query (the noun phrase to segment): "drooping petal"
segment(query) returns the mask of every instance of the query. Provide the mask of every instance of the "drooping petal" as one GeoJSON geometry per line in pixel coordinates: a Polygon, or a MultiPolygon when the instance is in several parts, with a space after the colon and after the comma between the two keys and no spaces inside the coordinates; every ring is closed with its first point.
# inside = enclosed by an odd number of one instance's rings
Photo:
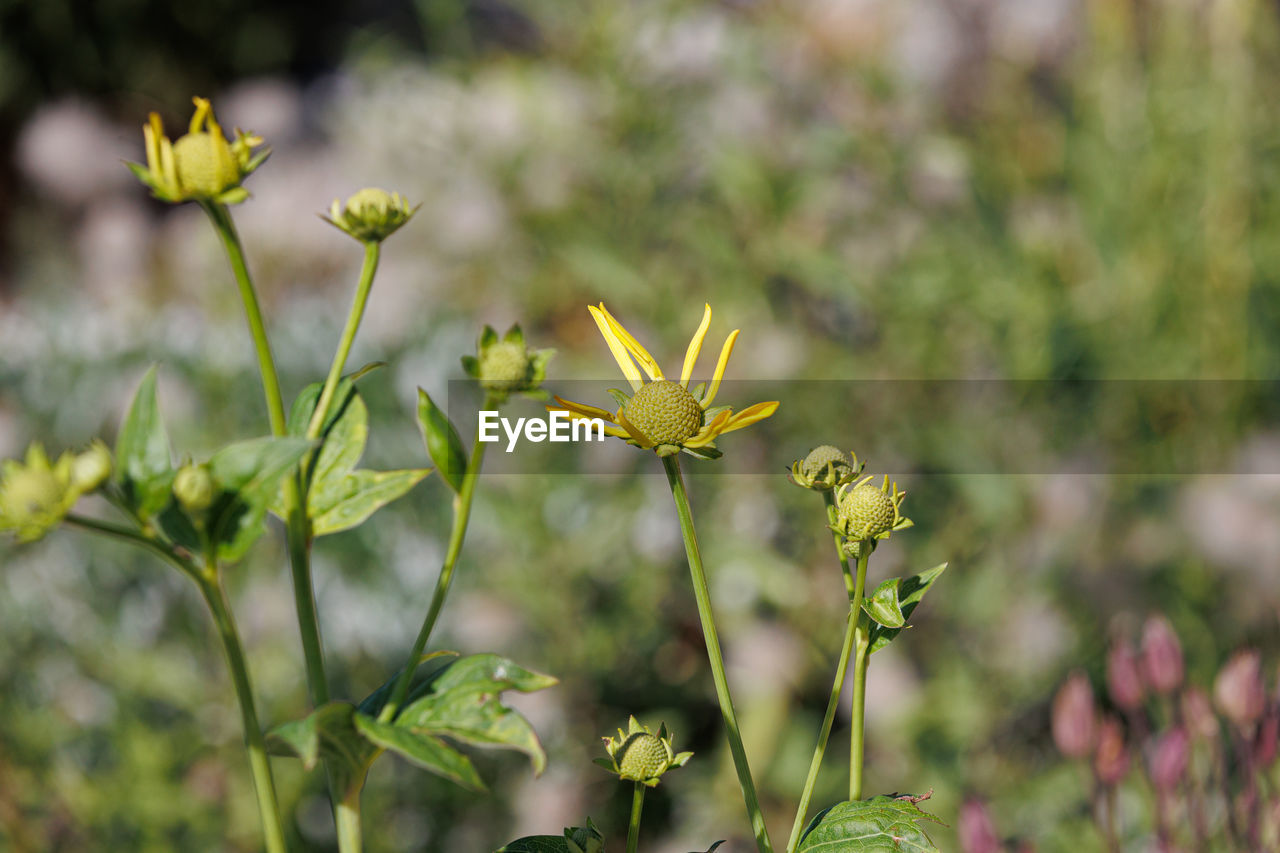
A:
{"type": "Polygon", "coordinates": [[[594,306],[587,306],[599,329],[626,378],[634,390],[639,389],[643,383],[641,375],[628,353],[627,349],[614,332],[604,314],[594,306]]]}
{"type": "MultiPolygon", "coordinates": [[[[566,400],[554,394],[553,399],[563,408],[572,414],[576,414],[586,418],[599,418],[609,423],[615,423],[614,415],[606,410],[585,404],[566,400]]],[[[556,408],[548,405],[547,410],[553,410],[556,408]]]]}
{"type": "Polygon", "coordinates": [[[728,336],[722,348],[707,396],[700,402],[705,409],[710,406],[718,391],[729,359],[740,331],[735,329],[728,336]]]}
{"type": "Polygon", "coordinates": [[[152,174],[158,176],[160,172],[159,140],[163,137],[163,128],[160,116],[153,111],[149,117],[149,123],[143,126],[147,165],[152,174]]]}
{"type": "Polygon", "coordinates": [[[632,440],[633,440],[642,448],[646,449],[654,447],[654,443],[650,440],[636,427],[627,420],[621,408],[616,415],[617,421],[627,432],[632,440]]]}
{"type": "Polygon", "coordinates": [[[722,434],[746,427],[772,416],[780,404],[776,401],[758,403],[748,407],[730,417],[727,422],[721,430],[722,434]]]}
{"type": "Polygon", "coordinates": [[[615,334],[652,380],[660,380],[664,378],[662,371],[656,361],[650,354],[608,311],[602,302],[599,306],[599,310],[615,334]]]}
{"type": "Polygon", "coordinates": [[[710,421],[694,436],[681,444],[686,447],[701,447],[710,443],[723,431],[723,427],[730,418],[732,414],[731,410],[726,409],[717,415],[710,421]]]}
{"type": "Polygon", "coordinates": [[[193,102],[196,108],[189,125],[189,133],[196,133],[201,132],[203,124],[206,118],[212,119],[212,111],[211,102],[207,99],[198,97],[193,97],[193,102]]]}
{"type": "Polygon", "coordinates": [[[681,385],[687,388],[711,319],[711,310],[709,304],[705,304],[703,316],[699,327],[691,340],[687,350],[681,373],[681,385]]]}

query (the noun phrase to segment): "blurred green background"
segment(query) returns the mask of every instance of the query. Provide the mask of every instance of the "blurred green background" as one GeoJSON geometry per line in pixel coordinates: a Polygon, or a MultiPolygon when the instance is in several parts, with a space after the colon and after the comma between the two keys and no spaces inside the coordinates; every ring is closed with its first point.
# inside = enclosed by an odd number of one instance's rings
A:
{"type": "MultiPolygon", "coordinates": [[[[952,561],[909,632],[871,665],[868,792],[934,790],[932,809],[951,825],[965,797],[990,800],[1002,832],[1048,851],[1095,850],[1084,776],[1053,753],[1048,700],[1073,667],[1099,678],[1108,635],[1164,611],[1182,634],[1192,678],[1204,682],[1233,648],[1251,642],[1274,668],[1280,595],[1280,433],[1273,422],[1280,313],[1280,44],[1276,4],[1242,0],[727,0],[720,3],[467,0],[297,3],[11,0],[0,4],[0,455],[14,456],[34,437],[56,451],[113,433],[140,375],[156,361],[174,445],[196,456],[266,427],[252,354],[224,257],[198,208],[154,204],[118,161],[143,158],[140,127],[153,108],[177,131],[195,94],[211,96],[223,124],[259,131],[275,151],[235,213],[264,299],[287,395],[324,374],[360,263],[359,247],[314,216],[334,198],[377,184],[424,203],[415,220],[391,240],[352,363],[390,362],[362,384],[373,414],[370,465],[417,467],[425,458],[412,416],[415,385],[445,395],[480,325],[521,322],[534,345],[558,347],[548,380],[620,379],[584,307],[601,299],[674,370],[706,300],[716,311],[708,346],[743,328],[729,375],[779,387],[779,418],[723,440],[728,476],[694,476],[693,500],[743,725],[775,837],[785,839],[840,645],[843,591],[818,497],[786,484],[784,467],[820,442],[852,447],[901,482],[915,526],[876,552],[872,580],[952,561]],[[900,385],[866,380],[1047,380],[1006,414],[956,425],[914,401],[911,418],[892,417],[900,385]],[[1222,440],[1206,458],[1182,465],[1181,429],[1222,440]],[[1213,389],[1174,401],[1168,388],[1213,389]],[[992,440],[1008,453],[974,459],[992,440]]],[[[586,477],[542,468],[486,478],[439,644],[467,652],[496,651],[561,678],[559,688],[513,700],[534,722],[552,757],[542,779],[511,756],[481,757],[492,796],[473,796],[386,757],[374,767],[365,796],[368,851],[482,851],[593,816],[620,849],[629,792],[589,762],[628,714],[668,725],[696,757],[647,800],[645,848],[680,853],[723,838],[746,851],[746,822],[725,748],[669,495],[651,457],[615,443],[586,477]]],[[[227,672],[196,592],[167,568],[123,548],[60,531],[31,547],[0,546],[0,849],[255,851],[258,826],[227,672]]],[[[315,581],[336,694],[359,699],[391,674],[414,636],[443,552],[449,494],[434,477],[360,529],[318,543],[315,581]]],[[[265,720],[282,723],[307,707],[286,564],[278,529],[230,579],[265,720]]],[[[334,850],[322,779],[281,760],[276,767],[297,850],[334,850]]],[[[841,711],[815,803],[842,800],[848,717],[841,711]]],[[[953,829],[937,829],[941,849],[956,850],[953,829]]],[[[1148,808],[1133,788],[1130,825],[1148,808]]]]}

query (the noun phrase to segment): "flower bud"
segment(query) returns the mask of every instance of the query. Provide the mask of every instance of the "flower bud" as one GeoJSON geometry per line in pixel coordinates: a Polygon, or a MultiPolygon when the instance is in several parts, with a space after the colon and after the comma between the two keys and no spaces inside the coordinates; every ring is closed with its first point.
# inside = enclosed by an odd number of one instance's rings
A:
{"type": "Polygon", "coordinates": [[[1124,740],[1124,731],[1118,719],[1106,715],[1099,726],[1097,746],[1094,758],[1094,767],[1097,778],[1103,785],[1113,786],[1123,779],[1129,769],[1130,755],[1124,740]]]}
{"type": "Polygon", "coordinates": [[[573,827],[565,828],[564,834],[569,853],[604,853],[604,839],[592,821],[588,817],[586,827],[573,827]]]}
{"type": "Polygon", "coordinates": [[[1119,639],[1113,644],[1108,652],[1106,674],[1108,693],[1116,706],[1125,711],[1134,711],[1142,706],[1144,690],[1139,670],[1138,654],[1128,639],[1119,639]]]}
{"type": "Polygon", "coordinates": [[[107,447],[100,441],[94,441],[86,451],[74,457],[71,467],[71,483],[73,488],[83,494],[95,491],[110,477],[113,467],[112,456],[107,447]]]}
{"type": "Polygon", "coordinates": [[[1089,755],[1094,745],[1096,729],[1096,717],[1093,692],[1086,675],[1077,671],[1060,688],[1053,701],[1051,718],[1053,738],[1060,752],[1067,758],[1082,758],[1089,755]]]}
{"type": "Polygon", "coordinates": [[[212,504],[215,494],[215,485],[208,467],[203,465],[186,465],[177,472],[173,484],[174,495],[187,513],[197,514],[202,512],[212,504]]]}
{"type": "Polygon", "coordinates": [[[1207,740],[1216,738],[1219,734],[1219,723],[1208,697],[1203,690],[1195,686],[1191,686],[1183,693],[1181,704],[1182,716],[1191,736],[1207,740]]]}
{"type": "Polygon", "coordinates": [[[1158,693],[1165,694],[1173,692],[1182,685],[1184,674],[1184,663],[1180,643],[1168,620],[1160,616],[1153,616],[1148,618],[1144,626],[1141,649],[1143,676],[1150,688],[1158,693]]]}
{"type": "Polygon", "coordinates": [[[72,485],[73,458],[70,453],[64,453],[53,463],[39,443],[33,443],[28,447],[25,463],[14,460],[4,460],[0,465],[0,531],[12,530],[19,542],[32,542],[41,538],[61,522],[74,505],[81,492],[72,485]]]}
{"type": "Polygon", "coordinates": [[[1220,712],[1232,723],[1242,729],[1249,728],[1261,718],[1265,707],[1266,698],[1260,670],[1260,654],[1251,649],[1235,653],[1219,672],[1215,681],[1213,693],[1214,703],[1220,712]]]}
{"type": "Polygon", "coordinates": [[[795,461],[791,467],[791,482],[797,485],[818,491],[827,491],[850,482],[861,472],[862,467],[855,456],[846,453],[833,445],[822,445],[811,450],[804,459],[795,461]]]}
{"type": "Polygon", "coordinates": [[[1000,853],[1003,849],[988,811],[981,801],[972,798],[962,806],[958,818],[958,834],[962,853],[1000,853]]]}
{"type": "Polygon", "coordinates": [[[641,724],[632,716],[626,733],[619,729],[617,738],[604,738],[609,760],[600,759],[596,762],[621,778],[654,787],[668,770],[684,765],[693,756],[691,752],[675,753],[672,744],[672,738],[663,725],[657,734],[641,724]]]}
{"type": "Polygon", "coordinates": [[[388,237],[408,221],[417,210],[398,194],[375,188],[364,188],[349,197],[344,205],[335,199],[332,204],[326,220],[357,239],[366,242],[380,242],[388,237]]]}
{"type": "Polygon", "coordinates": [[[1148,769],[1152,784],[1157,791],[1168,793],[1174,791],[1183,778],[1189,761],[1190,739],[1186,729],[1178,726],[1161,734],[1156,740],[1149,754],[1148,769]]]}
{"type": "Polygon", "coordinates": [[[524,387],[528,380],[531,365],[528,353],[524,345],[514,341],[503,341],[494,344],[481,353],[479,361],[479,379],[481,386],[487,390],[502,391],[518,390],[524,387]]]}

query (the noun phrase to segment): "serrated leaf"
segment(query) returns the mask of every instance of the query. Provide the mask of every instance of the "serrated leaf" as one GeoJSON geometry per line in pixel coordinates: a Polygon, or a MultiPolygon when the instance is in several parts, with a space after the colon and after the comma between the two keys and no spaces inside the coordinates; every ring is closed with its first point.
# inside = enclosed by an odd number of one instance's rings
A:
{"type": "Polygon", "coordinates": [[[266,733],[266,743],[269,753],[300,758],[306,770],[314,770],[322,758],[334,772],[341,791],[348,792],[361,785],[371,763],[381,753],[381,748],[371,743],[355,726],[356,708],[344,702],[332,702],[318,708],[302,719],[279,725],[266,733]]]}
{"type": "Polygon", "coordinates": [[[353,528],[362,523],[378,509],[402,496],[430,473],[431,469],[408,470],[381,472],[361,470],[351,472],[342,479],[340,487],[329,491],[333,504],[325,507],[319,500],[309,500],[309,511],[312,516],[312,534],[317,537],[353,528]]]}
{"type": "Polygon", "coordinates": [[[905,619],[899,603],[899,585],[901,581],[897,577],[883,581],[870,596],[863,599],[862,606],[867,615],[879,625],[890,628],[901,628],[905,623],[905,619]]]}
{"type": "Polygon", "coordinates": [[[920,820],[941,824],[940,820],[917,807],[918,798],[878,796],[867,800],[843,802],[830,807],[814,817],[801,837],[796,853],[941,853],[919,825],[920,820]]]}
{"type": "MultiPolygon", "coordinates": [[[[909,618],[937,578],[947,569],[949,563],[944,563],[912,576],[901,579],[897,589],[898,604],[905,620],[909,618]]],[[[870,635],[869,655],[887,646],[895,639],[902,629],[885,627],[873,624],[870,635]]]]}
{"type": "Polygon", "coordinates": [[[306,439],[286,437],[266,437],[231,444],[215,453],[208,462],[211,475],[220,492],[208,514],[208,531],[220,561],[230,563],[239,560],[264,530],[268,504],[278,492],[280,479],[291,471],[312,445],[306,439]]]}
{"type": "Polygon", "coordinates": [[[418,418],[427,451],[443,478],[455,492],[459,492],[468,464],[467,455],[457,431],[446,415],[434,402],[426,391],[419,388],[418,418]]]}
{"type": "Polygon", "coordinates": [[[145,373],[122,425],[115,448],[116,480],[129,507],[141,518],[148,519],[163,509],[170,500],[170,491],[174,474],[169,442],[158,405],[156,386],[157,369],[153,366],[145,373]]]}
{"type": "Polygon", "coordinates": [[[524,693],[539,690],[557,684],[556,679],[527,669],[497,655],[485,654],[455,659],[434,674],[422,695],[406,704],[394,720],[394,725],[420,734],[443,735],[477,746],[514,749],[528,755],[537,774],[545,768],[546,755],[532,727],[521,714],[501,704],[498,694],[510,688],[524,693]]]}
{"type": "Polygon", "coordinates": [[[468,758],[445,743],[438,737],[393,724],[380,723],[373,718],[357,712],[354,716],[355,725],[368,741],[384,749],[395,752],[418,766],[472,790],[485,791],[486,787],[468,758]]]}

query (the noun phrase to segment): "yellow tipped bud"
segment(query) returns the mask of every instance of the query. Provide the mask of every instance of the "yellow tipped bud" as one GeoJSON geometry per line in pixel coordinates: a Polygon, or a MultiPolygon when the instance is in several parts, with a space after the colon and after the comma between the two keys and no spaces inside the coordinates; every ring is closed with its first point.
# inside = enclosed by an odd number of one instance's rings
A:
{"type": "Polygon", "coordinates": [[[201,513],[212,504],[215,494],[215,485],[207,465],[186,465],[179,470],[175,476],[173,484],[173,493],[186,512],[194,514],[201,513]]]}

